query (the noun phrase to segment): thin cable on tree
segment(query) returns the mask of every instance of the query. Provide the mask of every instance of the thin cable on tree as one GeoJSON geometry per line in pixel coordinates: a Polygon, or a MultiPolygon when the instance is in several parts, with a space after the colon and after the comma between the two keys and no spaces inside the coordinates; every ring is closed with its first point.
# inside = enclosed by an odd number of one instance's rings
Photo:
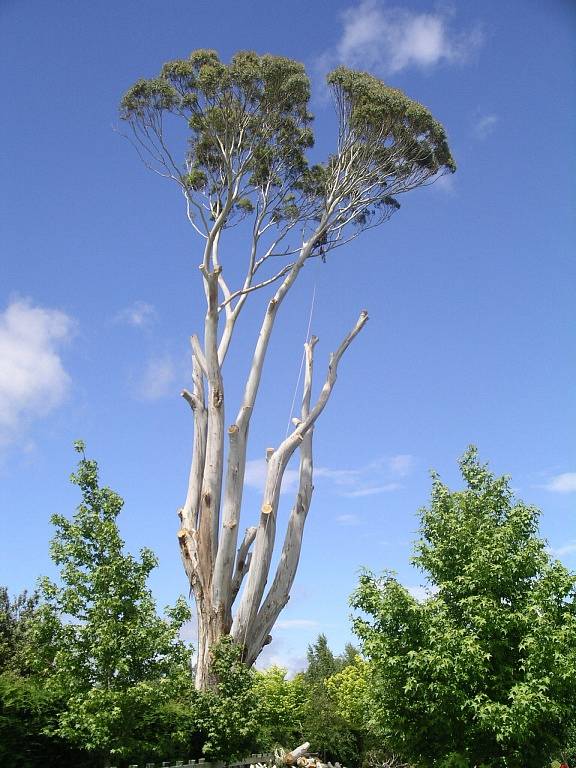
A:
{"type": "MultiPolygon", "coordinates": [[[[285,439],[288,435],[293,415],[297,394],[301,379],[306,353],[304,348],[302,353],[301,362],[296,384],[293,395],[289,416],[288,422],[285,434],[285,439]]],[[[316,283],[314,283],[308,323],[305,340],[305,344],[309,341],[315,301],[316,287],[316,283]]]]}

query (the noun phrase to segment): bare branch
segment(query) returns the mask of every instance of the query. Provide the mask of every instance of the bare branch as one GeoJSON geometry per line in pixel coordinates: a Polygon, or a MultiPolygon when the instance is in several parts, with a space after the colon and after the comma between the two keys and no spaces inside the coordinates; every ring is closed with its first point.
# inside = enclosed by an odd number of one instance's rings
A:
{"type": "Polygon", "coordinates": [[[293,268],[294,264],[290,263],[281,269],[280,271],[270,278],[247,288],[240,289],[229,295],[219,306],[219,310],[229,305],[231,301],[240,296],[246,295],[274,283],[285,275],[293,268]]]}
{"type": "MultiPolygon", "coordinates": [[[[253,630],[250,634],[250,640],[245,649],[245,657],[248,664],[259,655],[264,640],[270,632],[279,614],[288,601],[299,562],[305,523],[311,502],[313,490],[313,460],[312,447],[313,425],[306,433],[300,447],[299,485],[296,501],[291,512],[280,557],[272,585],[256,617],[253,630]]],[[[314,336],[305,345],[306,365],[300,423],[308,418],[310,410],[313,370],[313,351],[318,339],[314,336]]]]}
{"type": "Polygon", "coordinates": [[[256,536],[257,528],[254,526],[246,529],[244,539],[237,552],[234,576],[232,582],[231,603],[233,603],[237,595],[244,577],[249,569],[252,555],[249,550],[256,536]]]}

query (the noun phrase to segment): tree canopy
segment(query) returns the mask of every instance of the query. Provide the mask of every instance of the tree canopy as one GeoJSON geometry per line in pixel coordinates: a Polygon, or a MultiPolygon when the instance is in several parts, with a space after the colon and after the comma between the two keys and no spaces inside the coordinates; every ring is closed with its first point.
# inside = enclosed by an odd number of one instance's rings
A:
{"type": "MultiPolygon", "coordinates": [[[[310,164],[305,153],[313,146],[312,116],[309,111],[310,83],[303,64],[288,58],[241,51],[226,65],[213,50],[196,50],[188,58],[166,62],[156,78],[138,80],[122,99],[121,116],[130,126],[132,139],[146,164],[179,184],[187,201],[190,221],[204,236],[236,222],[239,217],[255,211],[260,230],[265,222],[276,227],[283,239],[296,222],[324,223],[317,238],[335,243],[348,225],[365,226],[388,217],[400,205],[394,196],[424,183],[439,173],[456,170],[443,127],[425,107],[371,75],[339,66],[326,80],[333,96],[339,122],[338,148],[324,163],[310,164]],[[188,148],[182,161],[171,148],[171,127],[165,122],[168,116],[184,119],[188,132],[188,148]]],[[[278,231],[273,238],[278,246],[278,231]]]]}

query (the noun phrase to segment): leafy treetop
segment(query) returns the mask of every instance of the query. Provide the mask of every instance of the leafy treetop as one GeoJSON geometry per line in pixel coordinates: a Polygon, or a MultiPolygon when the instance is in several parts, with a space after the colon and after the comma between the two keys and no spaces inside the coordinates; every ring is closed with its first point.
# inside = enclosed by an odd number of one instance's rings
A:
{"type": "Polygon", "coordinates": [[[132,129],[132,140],[146,164],[179,184],[187,200],[189,218],[199,233],[208,238],[211,229],[228,226],[249,213],[255,213],[259,232],[266,223],[287,232],[297,222],[323,222],[316,237],[324,249],[341,239],[343,229],[350,225],[362,228],[387,218],[400,205],[394,196],[429,181],[437,174],[456,170],[443,129],[426,108],[372,76],[340,66],[326,78],[334,97],[340,125],[338,150],[324,163],[310,165],[305,153],[314,143],[309,109],[310,85],[303,64],[288,58],[242,50],[226,65],[213,50],[196,50],[188,58],[166,62],[157,78],[139,80],[126,92],[121,105],[121,116],[132,129]],[[188,149],[182,165],[169,146],[170,131],[164,122],[167,114],[185,120],[189,133],[188,149]]]}

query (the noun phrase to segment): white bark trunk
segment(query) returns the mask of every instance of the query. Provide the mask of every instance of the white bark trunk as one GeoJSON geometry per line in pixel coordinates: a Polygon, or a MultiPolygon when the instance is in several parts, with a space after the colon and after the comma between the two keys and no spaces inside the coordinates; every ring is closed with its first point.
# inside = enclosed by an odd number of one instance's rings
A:
{"type": "Polygon", "coordinates": [[[352,341],[366,323],[369,315],[363,310],[354,327],[345,338],[336,352],[331,355],[326,381],[314,406],[289,437],[284,440],[269,460],[267,476],[259,524],[253,551],[252,561],[238,610],[233,621],[231,634],[238,643],[246,649],[249,635],[256,629],[255,622],[267,581],[273,551],[276,525],[276,515],[282,478],[286,467],[293,453],[318,418],[327,403],[336,381],[338,364],[342,356],[352,341]]]}
{"type": "Polygon", "coordinates": [[[199,521],[201,556],[206,562],[208,570],[212,574],[218,546],[218,538],[224,452],[224,394],[222,377],[218,357],[218,277],[221,269],[217,268],[212,272],[202,269],[207,286],[208,294],[208,306],[205,321],[205,351],[208,385],[208,398],[207,409],[208,417],[205,465],[200,502],[200,517],[199,521]]]}
{"type": "Polygon", "coordinates": [[[197,338],[193,337],[193,392],[182,392],[194,411],[194,448],[186,501],[180,513],[182,525],[178,535],[184,564],[196,602],[199,634],[196,685],[202,689],[212,684],[209,670],[211,647],[222,635],[230,633],[243,648],[244,659],[251,665],[270,638],[269,632],[289,597],[300,555],[304,525],[312,494],[312,444],[313,426],[328,401],[335,382],[338,363],[344,352],[367,320],[364,313],[331,358],[326,381],[313,408],[311,402],[313,351],[316,338],[306,344],[306,369],[301,417],[292,433],[268,457],[267,479],[258,526],[247,530],[239,548],[238,540],[249,427],[260,384],[266,353],[279,308],[326,226],[326,216],[318,225],[314,235],[303,246],[269,303],[262,322],[237,419],[228,429],[228,453],[224,484],[224,389],[221,369],[245,295],[240,297],[235,307],[225,300],[226,324],[219,340],[219,288],[229,300],[230,293],[223,279],[218,259],[218,232],[207,245],[201,268],[207,302],[203,349],[197,338]],[[298,495],[290,517],[279,562],[272,585],[263,601],[273,552],[276,533],[276,518],[282,481],[288,463],[298,446],[300,450],[300,481],[298,495]],[[244,587],[236,616],[232,621],[232,606],[243,583],[244,587]]]}

